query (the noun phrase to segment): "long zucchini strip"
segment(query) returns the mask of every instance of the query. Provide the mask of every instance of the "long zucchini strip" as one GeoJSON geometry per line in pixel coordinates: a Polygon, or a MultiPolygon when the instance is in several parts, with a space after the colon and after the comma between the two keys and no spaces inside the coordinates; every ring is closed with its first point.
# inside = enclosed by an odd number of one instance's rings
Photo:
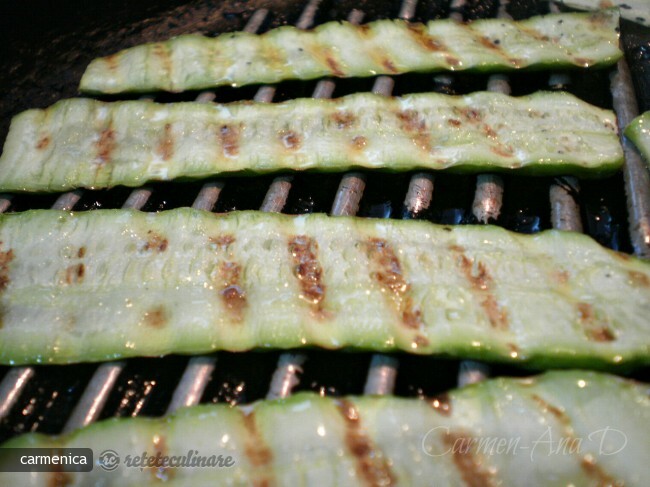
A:
{"type": "Polygon", "coordinates": [[[639,150],[645,159],[648,165],[650,165],[650,111],[647,111],[632,121],[625,129],[625,134],[635,145],[639,150]]]}
{"type": "Polygon", "coordinates": [[[91,473],[0,473],[1,485],[41,486],[66,485],[139,486],[166,482],[173,486],[243,485],[320,486],[428,486],[432,485],[459,486],[527,485],[543,486],[572,485],[643,485],[647,480],[647,450],[650,433],[650,401],[646,386],[609,375],[580,371],[563,371],[525,379],[501,378],[462,388],[434,399],[383,397],[321,397],[312,393],[300,393],[287,399],[255,402],[252,406],[204,405],[188,408],[166,418],[134,418],[106,420],[64,436],[50,437],[39,434],[26,434],[2,445],[7,448],[92,448],[96,457],[108,449],[120,456],[120,463],[113,472],[96,465],[91,473]],[[189,465],[219,454],[231,467],[173,468],[183,461],[189,465]],[[144,454],[147,460],[160,454],[158,462],[137,468],[144,454]],[[162,465],[164,456],[175,463],[162,465]]]}
{"type": "Polygon", "coordinates": [[[485,19],[466,24],[447,20],[431,21],[425,25],[408,23],[400,20],[382,20],[359,26],[343,22],[329,22],[309,31],[286,26],[259,35],[242,32],[224,34],[216,38],[209,38],[198,35],[185,35],[162,42],[140,45],[91,62],[81,80],[80,90],[91,93],[143,92],[161,90],[175,92],[226,85],[236,86],[254,83],[272,83],[289,79],[310,79],[327,76],[344,77],[359,77],[420,71],[469,70],[480,71],[511,70],[527,68],[611,66],[622,54],[618,45],[619,14],[617,8],[593,13],[564,14],[541,16],[518,22],[500,19],[485,19]]]}
{"type": "Polygon", "coordinates": [[[201,178],[217,174],[262,173],[284,170],[340,171],[354,167],[400,171],[422,168],[463,172],[515,170],[532,174],[579,173],[590,177],[612,172],[620,166],[623,157],[613,112],[588,105],[571,95],[562,93],[540,93],[518,98],[495,93],[482,92],[456,97],[431,93],[392,98],[367,93],[348,96],[337,100],[299,99],[277,104],[239,103],[212,106],[198,103],[158,104],[147,101],[106,103],[88,99],[68,99],[43,110],[29,110],[14,117],[0,162],[0,191],[61,191],[76,187],[103,188],[117,185],[138,186],[149,180],[169,180],[177,178],[201,178]]]}
{"type": "Polygon", "coordinates": [[[316,215],[294,217],[256,212],[237,212],[222,216],[187,208],[152,214],[124,210],[111,210],[75,213],[44,210],[0,216],[0,269],[2,324],[0,328],[0,364],[95,362],[122,357],[266,348],[282,349],[309,346],[450,355],[554,367],[570,366],[609,367],[650,363],[650,264],[603,248],[586,235],[549,231],[529,237],[494,227],[444,227],[425,222],[338,218],[316,215]]]}
{"type": "Polygon", "coordinates": [[[623,18],[643,25],[650,26],[650,2],[647,0],[554,0],[571,8],[582,10],[588,10],[593,11],[605,8],[616,7],[620,8],[620,14],[623,18]]]}

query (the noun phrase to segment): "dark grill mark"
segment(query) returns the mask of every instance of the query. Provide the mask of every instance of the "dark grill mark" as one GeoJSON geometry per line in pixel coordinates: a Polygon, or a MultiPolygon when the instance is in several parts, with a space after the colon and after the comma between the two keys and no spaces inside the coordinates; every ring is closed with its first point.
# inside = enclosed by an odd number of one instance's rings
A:
{"type": "Polygon", "coordinates": [[[458,109],[454,108],[453,112],[461,114],[465,118],[471,123],[477,123],[483,121],[483,115],[481,111],[473,108],[464,108],[458,109]]]}
{"type": "Polygon", "coordinates": [[[433,409],[439,413],[444,416],[450,416],[452,412],[451,403],[451,398],[447,393],[443,393],[431,399],[430,404],[433,409]]]}
{"type": "Polygon", "coordinates": [[[145,313],[144,317],[144,321],[147,326],[158,329],[164,327],[167,323],[168,319],[167,312],[163,306],[159,306],[145,313]]]}
{"type": "Polygon", "coordinates": [[[114,151],[115,147],[115,132],[110,126],[101,132],[99,140],[96,144],[97,154],[97,158],[100,164],[104,164],[109,162],[112,156],[112,152],[114,151]]]}
{"type": "Polygon", "coordinates": [[[447,51],[446,46],[442,42],[426,33],[424,24],[407,24],[408,30],[414,40],[421,46],[427,50],[432,52],[447,51]]]}
{"type": "Polygon", "coordinates": [[[569,275],[567,271],[562,270],[560,271],[553,271],[552,273],[552,277],[554,281],[561,285],[563,285],[567,283],[569,279],[569,275]]]}
{"type": "MultiPolygon", "coordinates": [[[[0,251],[0,292],[4,291],[7,287],[10,281],[9,276],[9,268],[12,261],[14,260],[15,256],[12,248],[7,251],[0,251]]],[[[1,241],[0,245],[2,245],[1,241]]]]}
{"type": "Polygon", "coordinates": [[[233,157],[239,155],[239,130],[235,127],[227,125],[222,125],[219,130],[219,138],[222,148],[224,155],[228,157],[233,157]]]}
{"type": "Polygon", "coordinates": [[[209,240],[216,245],[220,247],[224,250],[232,244],[235,240],[234,236],[227,234],[228,235],[224,235],[216,237],[210,237],[209,240]]]}
{"type": "Polygon", "coordinates": [[[387,71],[394,74],[399,72],[399,71],[394,64],[390,59],[385,58],[382,60],[382,64],[387,71]]]}
{"type": "Polygon", "coordinates": [[[609,22],[609,14],[605,11],[597,11],[590,14],[588,19],[590,23],[596,27],[601,27],[606,26],[609,22]]]}
{"type": "Polygon", "coordinates": [[[83,246],[78,249],[78,253],[77,254],[78,258],[82,258],[85,256],[86,252],[86,248],[87,247],[83,246]]]}
{"type": "Polygon", "coordinates": [[[280,138],[285,148],[291,150],[295,150],[301,147],[301,137],[295,132],[290,130],[288,131],[284,131],[280,132],[280,138]]]}
{"type": "Polygon", "coordinates": [[[365,137],[361,136],[357,136],[352,139],[352,143],[353,147],[357,150],[362,150],[367,144],[367,140],[365,137]]]}
{"type": "Polygon", "coordinates": [[[479,37],[479,42],[485,47],[489,49],[499,50],[500,52],[500,48],[495,44],[489,38],[485,37],[479,37]]]}
{"type": "Polygon", "coordinates": [[[515,151],[511,146],[507,146],[498,140],[498,133],[493,128],[483,121],[484,119],[483,113],[477,109],[466,107],[468,108],[454,108],[454,113],[463,117],[468,123],[476,125],[477,129],[481,130],[485,136],[493,141],[496,144],[489,147],[490,151],[502,157],[511,157],[515,151]]]}
{"type": "Polygon", "coordinates": [[[608,323],[598,318],[592,305],[588,303],[580,302],[577,305],[580,322],[584,327],[586,336],[590,339],[597,342],[609,342],[615,340],[616,337],[609,327],[608,323]]]}
{"type": "Polygon", "coordinates": [[[171,124],[167,123],[164,127],[164,131],[163,136],[160,141],[158,148],[158,152],[164,161],[168,161],[173,155],[174,151],[174,139],[171,124]]]}
{"type": "Polygon", "coordinates": [[[356,123],[357,119],[355,115],[349,112],[337,111],[332,116],[333,121],[335,122],[338,129],[347,129],[351,127],[356,123]]]}
{"type": "Polygon", "coordinates": [[[650,279],[647,275],[640,272],[634,271],[629,271],[628,274],[630,278],[631,282],[634,287],[650,287],[650,279]]]}
{"type": "Polygon", "coordinates": [[[245,454],[251,464],[255,467],[259,467],[263,474],[252,482],[255,487],[264,487],[274,485],[274,480],[271,476],[271,470],[273,458],[273,454],[258,430],[254,410],[247,414],[242,411],[242,417],[244,426],[247,432],[247,436],[244,449],[245,454]]]}
{"type": "MultiPolygon", "coordinates": [[[[169,452],[165,437],[161,435],[156,435],[153,437],[154,455],[157,458],[169,456],[169,452]]],[[[151,472],[153,477],[158,480],[167,481],[174,477],[175,472],[174,472],[173,468],[165,467],[161,465],[152,466],[151,472]]]]}
{"type": "Polygon", "coordinates": [[[445,61],[451,66],[457,66],[461,64],[460,60],[450,55],[445,55],[445,61]]]}
{"type": "Polygon", "coordinates": [[[65,283],[68,285],[82,283],[85,273],[85,267],[83,263],[80,263],[67,267],[65,273],[65,283]]]}
{"type": "Polygon", "coordinates": [[[346,446],[349,452],[354,456],[356,463],[356,471],[366,485],[371,487],[388,486],[396,485],[396,478],[382,452],[375,448],[371,441],[362,429],[361,422],[358,411],[352,403],[342,398],[337,404],[339,411],[344,419],[346,428],[345,437],[346,446]]]}
{"type": "Polygon", "coordinates": [[[416,110],[408,110],[397,112],[397,116],[401,123],[401,129],[412,134],[413,134],[412,139],[415,144],[424,151],[428,151],[430,148],[430,135],[427,130],[426,122],[416,110]]]}
{"type": "Polygon", "coordinates": [[[587,475],[597,481],[597,485],[600,487],[624,487],[624,482],[615,479],[604,470],[601,466],[597,464],[595,460],[591,455],[588,455],[583,457],[580,463],[583,470],[587,475]]]}
{"type": "Polygon", "coordinates": [[[343,77],[345,74],[340,66],[337,62],[332,56],[328,54],[325,59],[328,66],[328,67],[333,75],[337,77],[343,77]]]}
{"type": "Polygon", "coordinates": [[[375,238],[371,238],[367,243],[369,254],[369,258],[375,269],[371,275],[389,295],[400,317],[402,322],[407,328],[418,329],[423,325],[421,313],[420,309],[415,309],[412,298],[410,295],[410,285],[404,278],[400,262],[394,251],[386,240],[375,238]]]}
{"type": "Polygon", "coordinates": [[[165,238],[152,230],[147,231],[147,239],[143,248],[144,251],[155,251],[159,253],[163,252],[167,249],[168,245],[168,239],[165,238]]]}
{"type": "Polygon", "coordinates": [[[234,256],[229,247],[235,242],[235,237],[229,233],[215,237],[210,237],[209,240],[212,244],[217,246],[217,252],[227,252],[225,259],[218,267],[219,279],[215,286],[219,289],[218,293],[226,309],[234,322],[241,323],[247,304],[246,292],[241,287],[241,280],[242,268],[237,262],[233,261],[234,256]]]}
{"type": "Polygon", "coordinates": [[[490,138],[496,139],[498,135],[496,131],[489,126],[490,125],[485,124],[483,128],[483,131],[486,136],[490,138]]]}
{"type": "Polygon", "coordinates": [[[292,257],[294,266],[293,273],[300,283],[302,293],[300,297],[309,303],[318,316],[322,317],[326,314],[323,306],[323,302],[325,297],[326,287],[322,282],[323,274],[323,270],[318,260],[318,243],[313,239],[304,235],[300,235],[290,238],[288,245],[288,250],[292,257]]]}
{"type": "Polygon", "coordinates": [[[169,50],[166,45],[161,43],[157,43],[152,46],[152,49],[154,56],[159,57],[162,63],[164,71],[170,76],[172,71],[172,62],[169,50]]]}
{"type": "Polygon", "coordinates": [[[462,124],[463,123],[459,120],[455,119],[448,119],[447,123],[452,126],[456,127],[460,127],[462,124]]]}
{"type": "Polygon", "coordinates": [[[452,452],[454,464],[465,483],[469,487],[490,487],[494,485],[490,473],[482,468],[480,460],[476,458],[471,448],[472,442],[471,436],[453,432],[448,432],[443,435],[443,442],[446,448],[452,452]]]}
{"type": "Polygon", "coordinates": [[[360,35],[364,36],[368,36],[371,30],[369,25],[365,24],[362,24],[357,26],[357,30],[360,35]]]}
{"type": "Polygon", "coordinates": [[[37,150],[42,150],[46,149],[49,145],[52,139],[48,136],[43,136],[38,142],[36,146],[37,150]]]}
{"type": "Polygon", "coordinates": [[[108,56],[104,58],[109,70],[114,72],[118,70],[119,65],[118,56],[115,54],[108,56]]]}
{"type": "Polygon", "coordinates": [[[246,294],[240,286],[241,270],[241,266],[234,262],[223,262],[219,269],[223,284],[219,293],[226,308],[236,322],[241,322],[243,318],[243,314],[247,304],[246,294]]]}
{"type": "Polygon", "coordinates": [[[570,419],[565,412],[556,406],[552,405],[536,394],[533,394],[531,397],[541,408],[544,412],[548,412],[552,414],[562,425],[566,432],[571,430],[571,423],[570,419]]]}
{"type": "Polygon", "coordinates": [[[465,277],[470,284],[472,288],[481,298],[480,304],[486,313],[490,323],[493,328],[501,330],[507,330],[509,326],[507,312],[499,306],[493,292],[494,282],[483,262],[478,261],[478,274],[475,275],[473,271],[473,260],[466,256],[463,248],[458,246],[452,246],[450,249],[458,255],[458,263],[465,277]]]}
{"type": "Polygon", "coordinates": [[[509,146],[505,147],[500,145],[496,146],[492,146],[490,147],[490,151],[500,156],[505,157],[510,157],[514,154],[514,150],[513,148],[509,146]]]}

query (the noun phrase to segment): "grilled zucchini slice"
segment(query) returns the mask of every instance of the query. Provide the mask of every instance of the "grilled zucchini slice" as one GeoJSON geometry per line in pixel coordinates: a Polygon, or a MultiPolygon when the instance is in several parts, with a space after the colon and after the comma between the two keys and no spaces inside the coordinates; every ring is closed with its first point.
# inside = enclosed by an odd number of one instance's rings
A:
{"type": "MultiPolygon", "coordinates": [[[[301,393],[287,399],[257,402],[251,406],[233,407],[225,404],[193,406],[166,418],[134,418],[106,420],[58,438],[37,434],[24,435],[4,444],[3,448],[92,448],[96,459],[102,452],[112,451],[121,459],[115,470],[109,472],[97,464],[91,473],[0,473],[1,485],[41,486],[64,485],[141,486],[165,481],[172,486],[244,485],[341,486],[394,485],[430,486],[500,485],[521,485],[523,478],[527,484],[539,486],[576,485],[643,485],[647,476],[647,445],[650,434],[650,403],[647,386],[603,374],[579,371],[562,371],[525,379],[499,378],[457,390],[434,399],[386,397],[322,397],[312,393],[301,393]],[[222,455],[222,467],[175,468],[162,464],[165,455],[174,467],[180,463],[217,462],[222,455]],[[138,468],[144,455],[146,468],[138,468]]],[[[5,451],[0,447],[0,466],[5,451]]]]}
{"type": "Polygon", "coordinates": [[[422,168],[460,172],[513,171],[531,174],[577,173],[588,177],[608,174],[620,167],[623,158],[613,112],[589,105],[570,94],[542,92],[517,98],[495,93],[482,92],[456,97],[432,93],[393,98],[366,93],[352,95],[335,100],[299,99],[277,104],[251,103],[212,105],[197,103],[158,104],[147,101],[106,103],[87,99],[72,99],[59,102],[46,110],[29,110],[14,117],[0,162],[0,191],[60,191],[78,187],[103,188],[119,185],[138,186],[150,180],[168,180],[178,178],[201,178],[218,174],[250,174],[289,170],[341,171],[354,167],[400,171],[422,168]]]}
{"type": "Polygon", "coordinates": [[[620,8],[620,14],[622,18],[650,27],[650,2],[647,0],[554,0],[568,7],[580,10],[589,10],[593,11],[605,8],[610,8],[615,7],[620,8]]]}
{"type": "Polygon", "coordinates": [[[639,150],[649,165],[650,165],[650,111],[648,111],[633,120],[625,129],[625,134],[634,144],[639,150]]]}
{"type": "Polygon", "coordinates": [[[221,216],[186,208],[151,214],[125,210],[101,210],[77,213],[42,210],[0,216],[0,269],[2,324],[0,331],[0,364],[96,362],[123,357],[263,348],[284,349],[308,346],[435,354],[554,367],[570,366],[611,367],[650,363],[650,337],[647,328],[650,311],[650,263],[607,250],[585,235],[553,231],[527,236],[488,226],[445,227],[425,222],[326,217],[320,214],[296,217],[258,212],[236,212],[221,216]]]}
{"type": "Polygon", "coordinates": [[[358,26],[345,22],[330,22],[308,31],[287,26],[274,29],[262,35],[241,32],[224,34],[216,38],[209,38],[198,35],[185,35],[162,42],[140,45],[91,62],[81,80],[80,89],[84,92],[95,93],[146,92],[161,90],[176,92],[227,85],[237,86],[255,83],[273,83],[289,79],[310,79],[327,76],[344,77],[362,77],[410,72],[453,71],[505,71],[528,68],[600,67],[614,64],[622,55],[618,43],[619,9],[597,12],[540,16],[519,22],[501,19],[479,20],[468,24],[447,20],[436,20],[425,24],[412,24],[399,20],[382,20],[358,26]]]}

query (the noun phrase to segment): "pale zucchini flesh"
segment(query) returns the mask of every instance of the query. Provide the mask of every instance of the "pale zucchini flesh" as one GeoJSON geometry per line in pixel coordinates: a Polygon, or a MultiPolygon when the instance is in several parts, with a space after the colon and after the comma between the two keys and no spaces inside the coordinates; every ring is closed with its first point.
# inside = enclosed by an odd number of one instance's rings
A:
{"type": "Polygon", "coordinates": [[[273,83],[289,79],[310,79],[327,76],[344,77],[360,77],[416,71],[423,72],[450,70],[503,71],[528,68],[609,66],[622,56],[618,43],[619,14],[617,8],[588,14],[581,13],[540,16],[519,22],[502,19],[485,19],[466,24],[448,20],[436,20],[425,24],[412,24],[399,20],[382,20],[359,26],[344,22],[329,22],[307,32],[290,26],[276,28],[262,35],[241,32],[223,34],[216,38],[209,38],[198,35],[184,35],[164,42],[139,45],[91,62],[81,80],[80,91],[92,93],[144,92],[160,90],[175,92],[226,85],[238,86],[255,83],[273,83]]]}
{"type": "Polygon", "coordinates": [[[459,97],[430,93],[394,98],[365,93],[352,95],[335,100],[299,99],[276,104],[246,102],[221,105],[194,103],[158,104],[146,100],[108,103],[87,99],[66,99],[45,110],[29,110],[14,117],[0,162],[0,191],[62,191],[77,187],[104,188],[117,185],[138,186],[150,180],[169,180],[179,178],[200,178],[221,174],[249,174],[288,170],[342,171],[353,167],[397,171],[416,169],[447,170],[459,172],[510,171],[531,174],[577,174],[592,176],[607,174],[619,168],[623,161],[614,112],[589,105],[570,94],[543,92],[523,97],[511,97],[497,93],[480,92],[459,97]]]}
{"type": "Polygon", "coordinates": [[[645,159],[646,163],[650,166],[650,111],[647,111],[632,121],[625,129],[625,134],[634,144],[645,159]]]}
{"type": "Polygon", "coordinates": [[[605,249],[585,235],[553,231],[527,236],[488,226],[444,227],[427,222],[328,217],[318,214],[297,217],[256,212],[236,212],[221,216],[186,208],[151,214],[125,210],[101,210],[77,213],[43,210],[0,216],[0,277],[1,291],[0,364],[96,362],[124,357],[203,353],[217,350],[284,349],[307,346],[435,354],[553,367],[581,366],[598,368],[650,364],[650,263],[605,249]]]}
{"type": "Polygon", "coordinates": [[[618,7],[622,18],[650,27],[650,0],[559,0],[560,3],[568,7],[583,10],[590,10],[592,11],[607,8],[618,7]]]}
{"type": "Polygon", "coordinates": [[[113,450],[122,460],[115,470],[109,472],[96,465],[90,473],[0,473],[0,484],[28,486],[76,485],[93,486],[135,486],[165,483],[172,486],[257,485],[299,486],[463,486],[524,485],[547,486],[570,485],[609,485],[642,486],[647,482],[647,451],[650,434],[650,400],[647,386],[604,374],[580,371],[558,371],[527,379],[499,378],[460,389],[434,399],[424,399],[370,396],[336,398],[300,393],[287,399],[257,402],[250,406],[234,407],[224,404],[195,406],[164,418],[137,418],[106,420],[57,438],[31,433],[4,443],[4,448],[92,448],[96,459],[102,451],[113,450]],[[234,464],[228,468],[140,468],[125,466],[127,457],[155,456],[186,457],[191,449],[194,456],[228,456],[234,464]]]}

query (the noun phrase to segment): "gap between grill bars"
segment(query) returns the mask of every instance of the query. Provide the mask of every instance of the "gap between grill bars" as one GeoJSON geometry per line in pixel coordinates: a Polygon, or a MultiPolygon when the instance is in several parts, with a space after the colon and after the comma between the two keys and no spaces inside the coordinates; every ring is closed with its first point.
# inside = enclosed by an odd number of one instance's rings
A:
{"type": "MultiPolygon", "coordinates": [[[[635,254],[650,257],[650,180],[648,173],[635,148],[621,135],[625,154],[624,176],[631,238],[635,254]]],[[[100,364],[65,426],[64,431],[69,431],[97,419],[126,362],[100,364]]],[[[216,356],[198,356],[190,359],[168,407],[168,412],[199,402],[216,366],[216,356]]],[[[556,229],[582,231],[579,205],[576,196],[579,191],[579,184],[576,178],[561,178],[551,185],[549,193],[552,225],[556,229]]],[[[498,217],[504,195],[504,186],[502,177],[488,174],[478,176],[473,206],[473,212],[478,221],[485,223],[493,221],[498,217]]],[[[635,97],[627,64],[623,59],[612,74],[612,94],[621,129],[638,113],[635,97]]],[[[299,352],[281,354],[267,397],[285,397],[299,381],[298,377],[307,356],[299,352]]],[[[332,207],[332,215],[350,215],[358,212],[366,182],[364,173],[351,172],[343,176],[332,207]]],[[[377,354],[373,356],[364,391],[368,394],[389,394],[393,390],[399,364],[395,357],[377,354]]],[[[0,385],[0,418],[6,416],[34,374],[34,367],[15,367],[8,372],[0,385]]],[[[410,180],[404,206],[410,213],[415,215],[428,208],[432,201],[435,178],[431,173],[415,173],[410,180]]],[[[281,175],[272,181],[260,210],[281,212],[285,205],[293,182],[293,176],[281,175]]],[[[204,183],[192,206],[209,211],[213,209],[225,184],[221,179],[204,183]]],[[[460,385],[484,379],[489,372],[485,365],[465,360],[461,365],[458,380],[460,385]]],[[[146,187],[133,190],[122,207],[142,209],[152,194],[153,188],[146,187]]],[[[84,194],[82,190],[62,194],[53,205],[53,209],[72,210],[84,194]]],[[[306,6],[296,26],[300,28],[310,28],[321,0],[312,0],[306,6]]],[[[326,78],[317,84],[312,96],[318,98],[330,98],[335,88],[335,81],[326,78]]],[[[488,90],[508,93],[510,89],[507,76],[495,75],[488,80],[488,90]]],[[[248,21],[245,30],[252,32],[258,31],[268,15],[266,8],[255,12],[248,21]]],[[[390,96],[393,82],[389,77],[379,76],[372,91],[390,96]]],[[[415,14],[416,1],[404,0],[398,17],[410,20],[415,14]]],[[[275,86],[260,87],[255,97],[256,101],[271,102],[275,94],[275,86]]],[[[548,81],[551,87],[568,85],[570,80],[565,74],[553,73],[548,81]]],[[[462,20],[463,0],[452,0],[450,7],[451,17],[462,20]]],[[[451,86],[455,80],[452,74],[434,76],[434,84],[451,86]]],[[[208,103],[216,99],[213,92],[202,92],[196,101],[208,103]]],[[[11,204],[11,196],[0,197],[0,212],[8,211],[11,204]]],[[[354,9],[348,18],[352,23],[361,22],[364,13],[354,9]]],[[[504,17],[507,0],[499,4],[499,15],[504,17]]],[[[557,8],[550,1],[550,10],[557,8]]]]}

